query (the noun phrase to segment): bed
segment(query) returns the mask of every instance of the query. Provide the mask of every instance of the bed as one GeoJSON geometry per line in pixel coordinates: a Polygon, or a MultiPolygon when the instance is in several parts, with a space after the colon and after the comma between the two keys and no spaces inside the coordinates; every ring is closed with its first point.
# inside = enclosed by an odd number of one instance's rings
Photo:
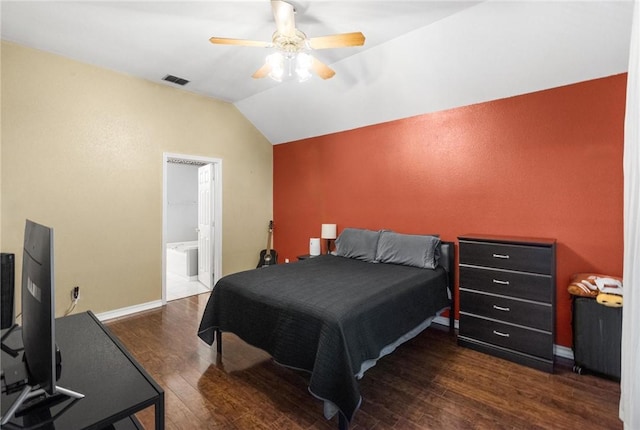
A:
{"type": "MultiPolygon", "coordinates": [[[[361,402],[358,379],[383,356],[392,352],[396,347],[420,333],[444,310],[452,307],[454,243],[444,242],[434,235],[402,235],[394,232],[357,229],[345,229],[336,242],[336,255],[322,255],[294,263],[275,265],[228,275],[218,281],[209,299],[201,320],[198,336],[211,346],[216,340],[218,352],[222,353],[221,332],[232,332],[248,343],[266,351],[281,365],[310,372],[309,392],[323,402],[326,419],[338,412],[340,429],[347,428],[361,402]]],[[[453,331],[453,312],[450,312],[450,327],[453,331]]]]}

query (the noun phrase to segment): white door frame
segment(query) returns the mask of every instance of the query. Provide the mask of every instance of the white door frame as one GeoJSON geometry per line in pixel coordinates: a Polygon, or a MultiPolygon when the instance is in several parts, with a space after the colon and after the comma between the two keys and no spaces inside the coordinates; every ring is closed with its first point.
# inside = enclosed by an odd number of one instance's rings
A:
{"type": "Polygon", "coordinates": [[[167,165],[169,159],[179,159],[189,161],[199,162],[205,164],[213,164],[214,168],[214,200],[213,204],[214,236],[214,257],[213,261],[214,277],[213,281],[214,285],[221,278],[222,264],[222,159],[192,155],[169,153],[164,152],[163,155],[163,195],[162,218],[162,248],[161,252],[162,258],[162,301],[163,305],[167,303],[166,276],[166,255],[167,233],[168,228],[167,219],[167,165]]]}

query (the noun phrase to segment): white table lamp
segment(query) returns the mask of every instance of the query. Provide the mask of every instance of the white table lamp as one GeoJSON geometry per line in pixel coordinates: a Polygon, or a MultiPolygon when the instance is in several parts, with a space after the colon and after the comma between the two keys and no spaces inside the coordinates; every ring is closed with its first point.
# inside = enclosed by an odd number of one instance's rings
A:
{"type": "Polygon", "coordinates": [[[321,233],[321,238],[326,240],[327,242],[327,254],[331,253],[330,252],[330,244],[331,240],[335,240],[337,236],[337,225],[335,224],[322,224],[321,233]]]}

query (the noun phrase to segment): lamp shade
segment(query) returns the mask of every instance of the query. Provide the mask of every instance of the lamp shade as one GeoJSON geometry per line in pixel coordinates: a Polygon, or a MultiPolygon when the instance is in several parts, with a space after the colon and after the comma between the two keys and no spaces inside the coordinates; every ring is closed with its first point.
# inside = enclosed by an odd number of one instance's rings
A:
{"type": "Polygon", "coordinates": [[[326,239],[336,239],[337,235],[337,228],[336,224],[322,224],[321,234],[321,238],[326,239]]]}

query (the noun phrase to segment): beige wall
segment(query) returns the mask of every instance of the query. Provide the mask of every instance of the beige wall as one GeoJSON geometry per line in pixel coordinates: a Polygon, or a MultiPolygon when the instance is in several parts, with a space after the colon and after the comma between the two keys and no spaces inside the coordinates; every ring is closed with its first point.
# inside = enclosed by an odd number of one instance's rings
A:
{"type": "Polygon", "coordinates": [[[23,233],[25,217],[55,227],[56,313],[60,316],[70,304],[70,290],[78,284],[82,295],[76,311],[90,310],[100,313],[161,299],[162,223],[162,153],[167,152],[221,158],[223,167],[223,274],[255,267],[260,249],[264,247],[268,220],[272,218],[272,146],[231,104],[192,94],[186,91],[124,75],[2,41],[1,59],[2,71],[1,222],[2,251],[16,253],[17,271],[21,270],[23,233]]]}

